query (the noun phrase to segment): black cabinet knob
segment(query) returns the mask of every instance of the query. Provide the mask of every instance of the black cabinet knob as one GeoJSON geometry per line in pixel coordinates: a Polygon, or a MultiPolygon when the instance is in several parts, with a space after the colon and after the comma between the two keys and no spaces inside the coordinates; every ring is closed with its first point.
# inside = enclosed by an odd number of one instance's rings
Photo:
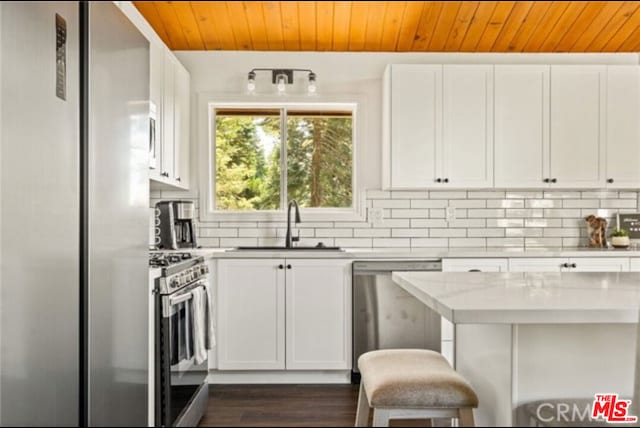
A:
{"type": "Polygon", "coordinates": [[[443,181],[445,182],[443,183],[448,183],[449,181],[448,177],[447,179],[446,177],[443,181]]]}
{"type": "Polygon", "coordinates": [[[576,263],[572,263],[571,266],[571,268],[576,268],[577,266],[577,264],[576,263]]]}
{"type": "Polygon", "coordinates": [[[608,181],[606,182],[610,183],[614,183],[614,179],[612,178],[610,178],[606,180],[608,181]]]}
{"type": "Polygon", "coordinates": [[[564,263],[562,266],[562,267],[567,268],[571,267],[570,266],[569,263],[564,263]]]}
{"type": "Polygon", "coordinates": [[[284,269],[284,265],[283,264],[279,264],[281,265],[278,265],[278,269],[284,269]]]}
{"type": "Polygon", "coordinates": [[[556,183],[558,181],[556,180],[558,179],[555,178],[551,179],[552,184],[553,183],[556,183]]]}
{"type": "Polygon", "coordinates": [[[435,181],[438,183],[441,183],[442,181],[442,179],[441,178],[437,178],[435,181]]]}
{"type": "Polygon", "coordinates": [[[175,180],[178,182],[182,181],[181,180],[180,176],[179,178],[178,176],[175,180]]]}
{"type": "Polygon", "coordinates": [[[549,183],[550,181],[550,179],[549,178],[545,178],[543,181],[546,183],[549,183]]]}
{"type": "Polygon", "coordinates": [[[287,267],[287,269],[292,269],[292,265],[290,264],[288,264],[287,267]]]}

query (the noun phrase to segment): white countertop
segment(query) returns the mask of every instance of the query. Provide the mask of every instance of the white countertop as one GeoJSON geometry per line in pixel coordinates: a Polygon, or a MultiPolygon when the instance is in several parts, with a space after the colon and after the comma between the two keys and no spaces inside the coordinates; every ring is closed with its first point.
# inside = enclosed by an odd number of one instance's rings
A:
{"type": "Polygon", "coordinates": [[[395,248],[345,248],[344,252],[330,251],[297,251],[293,250],[271,251],[233,251],[229,248],[201,248],[193,250],[185,249],[178,252],[189,251],[209,259],[214,258],[347,258],[356,260],[379,259],[429,259],[452,258],[505,258],[528,257],[640,257],[640,249],[597,249],[584,247],[566,248],[550,247],[528,248],[512,247],[486,248],[425,248],[421,249],[395,248]]]}
{"type": "Polygon", "coordinates": [[[639,318],[640,304],[640,273],[451,273],[429,272],[393,272],[392,277],[401,287],[442,316],[454,323],[511,324],[637,323],[639,318]]]}

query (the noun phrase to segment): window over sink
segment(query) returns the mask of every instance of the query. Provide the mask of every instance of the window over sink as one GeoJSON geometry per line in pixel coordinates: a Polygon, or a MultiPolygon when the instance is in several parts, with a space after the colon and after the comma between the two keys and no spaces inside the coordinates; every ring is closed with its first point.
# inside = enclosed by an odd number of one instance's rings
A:
{"type": "Polygon", "coordinates": [[[210,153],[208,182],[209,202],[209,212],[215,216],[234,214],[238,216],[280,214],[284,212],[289,200],[296,199],[300,207],[308,213],[327,213],[354,212],[355,189],[354,152],[356,109],[356,103],[322,104],[261,104],[209,104],[209,149],[210,153]]]}

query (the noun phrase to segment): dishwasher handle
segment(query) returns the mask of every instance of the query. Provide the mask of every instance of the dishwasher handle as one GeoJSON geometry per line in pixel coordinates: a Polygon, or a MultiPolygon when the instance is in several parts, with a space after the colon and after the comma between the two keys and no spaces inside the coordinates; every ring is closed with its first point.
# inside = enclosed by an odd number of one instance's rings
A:
{"type": "Polygon", "coordinates": [[[429,271],[442,272],[442,264],[441,260],[417,260],[415,261],[357,261],[353,263],[353,269],[354,275],[363,274],[382,273],[389,273],[393,271],[429,271]]]}

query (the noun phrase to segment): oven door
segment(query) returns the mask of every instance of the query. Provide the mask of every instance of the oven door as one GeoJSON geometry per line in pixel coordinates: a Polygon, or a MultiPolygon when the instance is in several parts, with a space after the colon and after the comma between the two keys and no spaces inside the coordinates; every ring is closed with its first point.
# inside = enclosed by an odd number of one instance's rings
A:
{"type": "Polygon", "coordinates": [[[206,381],[208,373],[208,361],[206,360],[199,365],[194,362],[191,310],[191,292],[194,288],[205,286],[205,282],[198,282],[170,295],[159,296],[159,337],[156,355],[160,356],[157,361],[158,373],[159,396],[156,401],[157,405],[157,416],[161,426],[175,426],[178,421],[189,407],[198,390],[206,381]]]}

